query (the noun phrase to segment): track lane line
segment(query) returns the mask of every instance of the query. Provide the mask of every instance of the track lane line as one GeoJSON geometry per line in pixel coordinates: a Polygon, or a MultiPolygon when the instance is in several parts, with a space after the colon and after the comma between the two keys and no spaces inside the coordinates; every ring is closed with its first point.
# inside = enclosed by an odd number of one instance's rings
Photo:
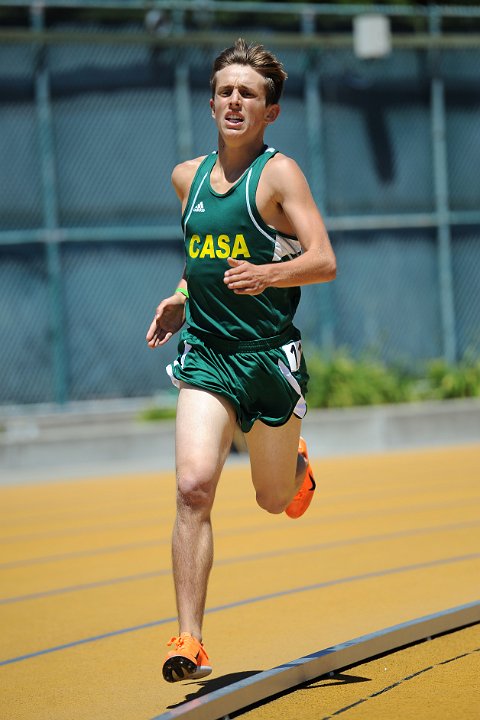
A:
{"type": "MultiPolygon", "coordinates": [[[[300,587],[287,589],[248,598],[212,607],[205,610],[205,614],[211,614],[228,610],[247,605],[254,604],[285,596],[299,594],[337,585],[352,583],[375,578],[450,564],[454,564],[480,558],[480,552],[449,558],[443,558],[432,561],[371,572],[355,576],[351,576],[300,587]]],[[[143,624],[112,631],[106,633],[77,640],[71,642],[0,661],[0,667],[24,661],[75,647],[126,634],[152,628],[171,622],[176,622],[176,616],[148,622],[143,624]]]]}
{"type": "MultiPolygon", "coordinates": [[[[302,527],[311,527],[319,524],[328,525],[336,523],[373,517],[380,515],[384,517],[391,514],[420,512],[425,510],[449,508],[460,508],[465,506],[472,507],[471,498],[453,503],[427,504],[420,506],[416,505],[390,509],[381,509],[367,513],[351,513],[321,518],[317,516],[307,520],[302,520],[302,527]]],[[[144,547],[157,544],[164,545],[170,542],[172,538],[168,538],[141,542],[103,548],[96,548],[92,550],[84,550],[47,556],[42,556],[0,563],[0,570],[65,560],[77,557],[81,557],[144,547]]],[[[264,523],[241,528],[218,530],[215,537],[231,537],[237,535],[250,534],[257,531],[265,533],[278,531],[278,525],[266,527],[264,523]]]]}
{"type": "MultiPolygon", "coordinates": [[[[480,526],[480,520],[469,522],[399,531],[392,533],[357,537],[306,546],[290,547],[282,548],[271,551],[230,558],[215,560],[215,567],[259,560],[296,554],[303,554],[353,545],[368,544],[374,542],[381,542],[419,535],[428,535],[439,532],[446,532],[467,529],[480,526]]],[[[23,595],[0,598],[0,605],[10,604],[64,594],[92,589],[105,586],[163,576],[171,574],[171,567],[141,573],[122,576],[75,585],[51,589],[23,595]]]]}

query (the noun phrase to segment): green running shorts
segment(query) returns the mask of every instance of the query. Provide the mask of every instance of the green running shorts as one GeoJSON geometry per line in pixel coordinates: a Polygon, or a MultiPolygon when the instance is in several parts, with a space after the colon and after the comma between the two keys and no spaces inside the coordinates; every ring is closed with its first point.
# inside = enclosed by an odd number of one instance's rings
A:
{"type": "Polygon", "coordinates": [[[175,386],[179,386],[180,381],[218,394],[229,400],[236,412],[239,424],[243,432],[248,432],[257,419],[270,426],[279,426],[287,422],[292,414],[302,419],[308,409],[304,397],[307,391],[308,375],[299,332],[295,327],[279,336],[247,342],[222,340],[184,330],[178,346],[178,358],[165,368],[175,386]]]}

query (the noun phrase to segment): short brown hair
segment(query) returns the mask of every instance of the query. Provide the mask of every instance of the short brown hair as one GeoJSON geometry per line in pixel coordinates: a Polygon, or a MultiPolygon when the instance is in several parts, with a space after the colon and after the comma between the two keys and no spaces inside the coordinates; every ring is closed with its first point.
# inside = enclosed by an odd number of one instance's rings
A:
{"type": "Polygon", "coordinates": [[[281,62],[261,45],[252,44],[248,45],[243,38],[239,38],[232,47],[227,48],[218,55],[213,64],[210,82],[213,97],[216,89],[216,73],[231,64],[248,65],[264,77],[266,88],[266,105],[278,103],[282,93],[284,81],[288,76],[281,62]]]}

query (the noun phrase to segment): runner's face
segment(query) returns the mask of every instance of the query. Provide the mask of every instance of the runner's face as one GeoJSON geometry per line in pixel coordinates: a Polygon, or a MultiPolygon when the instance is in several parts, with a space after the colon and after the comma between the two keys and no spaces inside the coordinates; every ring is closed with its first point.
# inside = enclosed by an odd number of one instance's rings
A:
{"type": "Polygon", "coordinates": [[[216,73],[216,86],[214,98],[210,102],[213,117],[221,134],[230,141],[251,139],[257,135],[262,135],[267,125],[275,120],[279,111],[279,105],[266,105],[266,89],[264,77],[249,66],[237,65],[229,65],[216,73]]]}

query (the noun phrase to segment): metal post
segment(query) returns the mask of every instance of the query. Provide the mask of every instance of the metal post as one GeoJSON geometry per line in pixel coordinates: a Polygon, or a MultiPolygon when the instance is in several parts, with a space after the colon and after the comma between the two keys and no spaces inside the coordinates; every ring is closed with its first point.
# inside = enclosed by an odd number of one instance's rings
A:
{"type": "Polygon", "coordinates": [[[175,67],[175,87],[174,91],[175,95],[176,119],[177,133],[177,147],[179,160],[184,161],[193,157],[193,137],[191,115],[191,104],[189,74],[189,67],[187,62],[182,62],[175,67]]]}
{"type": "MultiPolygon", "coordinates": [[[[321,91],[320,87],[321,75],[318,65],[319,61],[318,54],[312,50],[308,55],[304,78],[305,111],[307,130],[307,142],[309,162],[309,180],[312,193],[316,203],[323,215],[326,211],[325,166],[323,143],[323,124],[321,91]]],[[[334,318],[332,289],[331,284],[327,283],[317,287],[316,292],[319,311],[318,333],[320,338],[320,346],[327,355],[331,354],[334,348],[334,318]]]]}
{"type": "Polygon", "coordinates": [[[307,141],[309,162],[309,178],[313,196],[322,213],[325,213],[325,182],[324,177],[325,171],[322,141],[323,137],[323,124],[320,85],[320,73],[316,65],[316,56],[310,52],[305,75],[305,97],[307,141]]]}
{"type": "MultiPolygon", "coordinates": [[[[180,161],[184,161],[193,157],[193,135],[191,113],[191,103],[189,70],[188,57],[185,52],[180,50],[181,56],[178,62],[175,62],[175,84],[174,88],[177,134],[177,147],[178,157],[180,161]]],[[[172,16],[173,24],[173,31],[175,36],[180,36],[184,34],[185,30],[185,15],[183,9],[176,8],[173,12],[172,16]]]]}
{"type": "MultiPolygon", "coordinates": [[[[437,223],[438,266],[439,272],[440,302],[443,344],[443,356],[447,362],[454,363],[457,359],[456,319],[455,314],[451,246],[451,233],[449,213],[448,171],[447,160],[446,129],[446,116],[444,83],[438,68],[438,51],[434,50],[430,53],[431,73],[431,126],[433,149],[433,161],[435,200],[437,223]]],[[[438,35],[441,31],[440,18],[436,9],[432,8],[429,18],[430,32],[438,35]]]]}
{"type": "MultiPolygon", "coordinates": [[[[39,44],[37,48],[35,74],[35,98],[36,102],[42,182],[44,225],[47,231],[46,254],[49,290],[50,322],[52,338],[54,400],[61,405],[67,401],[67,369],[61,279],[61,264],[58,234],[58,211],[56,174],[50,98],[50,81],[45,56],[45,47],[39,44]]],[[[42,32],[44,28],[44,12],[43,5],[37,4],[31,7],[31,21],[34,32],[42,32]]]]}

